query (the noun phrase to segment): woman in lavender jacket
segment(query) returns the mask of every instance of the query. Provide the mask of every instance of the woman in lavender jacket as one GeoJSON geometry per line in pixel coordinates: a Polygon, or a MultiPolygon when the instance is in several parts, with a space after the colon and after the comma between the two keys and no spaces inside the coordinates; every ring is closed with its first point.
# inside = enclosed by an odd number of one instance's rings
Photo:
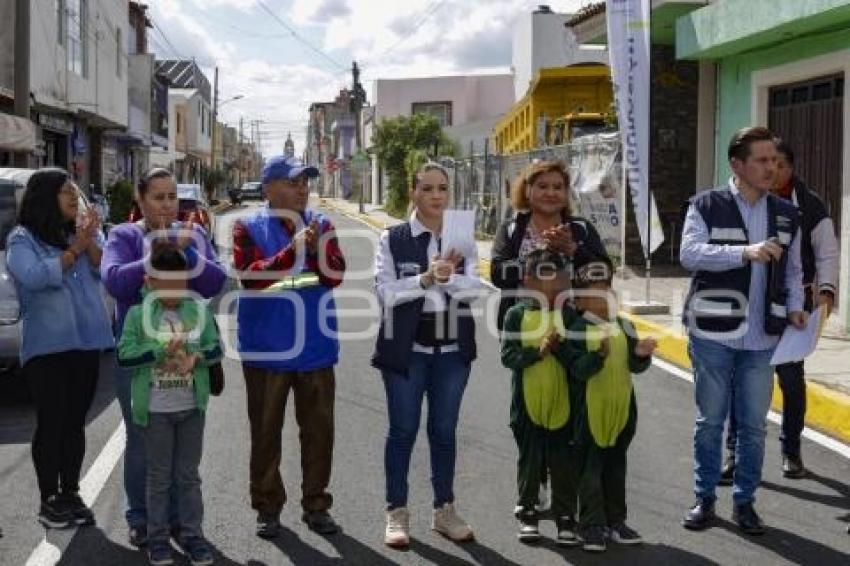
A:
{"type": "MultiPolygon", "coordinates": [[[[152,231],[173,231],[175,241],[184,248],[191,270],[197,274],[190,282],[190,288],[205,298],[211,298],[221,291],[227,276],[204,229],[196,225],[182,225],[177,223],[178,203],[175,180],[171,172],[162,168],[154,168],[144,175],[139,184],[136,199],[143,216],[142,221],[119,224],[110,231],[101,264],[101,278],[107,290],[116,300],[116,320],[119,336],[127,312],[131,306],[141,302],[146,260],[150,249],[152,231]]],[[[131,372],[118,368],[116,372],[116,389],[126,428],[126,444],[124,468],[124,484],[129,506],[125,514],[129,529],[129,542],[136,547],[144,543],[147,535],[146,520],[146,458],[142,430],[131,421],[130,390],[131,372]]]]}

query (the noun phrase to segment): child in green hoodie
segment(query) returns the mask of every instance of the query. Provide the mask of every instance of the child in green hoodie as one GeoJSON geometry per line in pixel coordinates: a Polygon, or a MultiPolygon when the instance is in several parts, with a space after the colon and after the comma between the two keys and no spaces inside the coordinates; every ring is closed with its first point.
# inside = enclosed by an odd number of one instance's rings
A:
{"type": "Polygon", "coordinates": [[[576,308],[581,314],[568,329],[567,358],[574,391],[574,418],[582,464],[578,490],[580,507],[579,518],[580,533],[585,550],[593,552],[605,551],[607,536],[621,544],[640,544],[642,540],[639,534],[626,525],[626,452],[636,430],[637,409],[631,374],[648,370],[656,344],[653,338],[638,339],[634,328],[630,322],[618,316],[616,298],[611,289],[611,270],[603,264],[591,263],[577,269],[573,283],[576,308]]]}
{"type": "Polygon", "coordinates": [[[213,316],[200,301],[187,295],[187,256],[178,246],[168,243],[153,246],[149,273],[146,277],[145,300],[128,311],[118,349],[119,364],[134,370],[131,386],[131,406],[134,423],[144,427],[147,458],[147,493],[148,557],[151,564],[171,564],[169,515],[171,486],[175,483],[179,513],[179,541],[193,564],[213,564],[213,554],[202,532],[203,507],[198,470],[202,453],[205,413],[209,395],[209,366],[221,360],[221,350],[213,316]]]}
{"type": "Polygon", "coordinates": [[[565,361],[565,344],[563,337],[576,315],[565,303],[570,287],[570,263],[563,255],[544,250],[535,250],[526,258],[523,288],[532,295],[518,302],[507,311],[503,326],[501,357],[503,365],[512,371],[511,426],[519,451],[517,478],[519,495],[516,514],[520,523],[518,539],[527,543],[539,540],[538,515],[535,510],[542,468],[547,468],[551,479],[552,498],[551,511],[557,527],[556,544],[575,545],[579,543],[575,533],[575,526],[577,468],[572,450],[572,437],[570,392],[565,361]]]}

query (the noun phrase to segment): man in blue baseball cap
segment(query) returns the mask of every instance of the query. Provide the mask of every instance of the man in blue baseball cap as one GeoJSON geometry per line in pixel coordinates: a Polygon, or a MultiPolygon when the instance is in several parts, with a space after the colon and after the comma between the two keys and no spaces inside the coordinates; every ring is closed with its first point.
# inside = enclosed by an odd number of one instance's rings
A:
{"type": "Polygon", "coordinates": [[[253,291],[240,297],[238,304],[238,344],[245,379],[251,436],[250,473],[251,506],[257,513],[257,535],[263,538],[277,538],[281,528],[279,518],[286,496],[280,471],[282,430],[286,400],[291,389],[294,393],[302,456],[302,518],[312,530],[325,535],[337,533],[338,527],[328,512],[333,501],[327,490],[330,479],[334,434],[335,365],[338,360],[337,324],[332,290],[342,282],[345,261],[329,219],[307,207],[309,194],[308,179],[320,173],[315,167],[305,166],[298,158],[278,156],[268,160],[262,171],[262,181],[268,202],[255,213],[236,222],[234,226],[234,264],[243,287],[253,291]]]}

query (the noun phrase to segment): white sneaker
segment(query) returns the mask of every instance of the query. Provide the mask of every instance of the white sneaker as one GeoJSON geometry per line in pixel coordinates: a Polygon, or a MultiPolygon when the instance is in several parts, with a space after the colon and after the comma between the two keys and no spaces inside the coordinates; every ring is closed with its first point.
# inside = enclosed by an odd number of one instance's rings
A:
{"type": "Polygon", "coordinates": [[[473,539],[474,535],[471,528],[457,513],[453,503],[446,503],[440,508],[434,510],[432,524],[432,529],[439,533],[456,542],[468,541],[473,539]]]}
{"type": "Polygon", "coordinates": [[[409,513],[406,507],[399,507],[387,512],[386,522],[385,537],[384,541],[387,546],[394,547],[404,547],[409,545],[409,513]]]}

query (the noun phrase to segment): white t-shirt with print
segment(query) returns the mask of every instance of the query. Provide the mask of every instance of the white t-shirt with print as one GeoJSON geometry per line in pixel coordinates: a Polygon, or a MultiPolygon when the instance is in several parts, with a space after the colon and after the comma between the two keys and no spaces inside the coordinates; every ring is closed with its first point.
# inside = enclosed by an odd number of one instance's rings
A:
{"type": "MultiPolygon", "coordinates": [[[[168,413],[189,410],[197,407],[192,372],[184,375],[162,371],[161,366],[155,366],[153,370],[153,380],[148,412],[157,413],[168,413]]],[[[158,338],[167,344],[171,337],[184,335],[184,326],[176,310],[165,310],[161,318],[158,338]]]]}

